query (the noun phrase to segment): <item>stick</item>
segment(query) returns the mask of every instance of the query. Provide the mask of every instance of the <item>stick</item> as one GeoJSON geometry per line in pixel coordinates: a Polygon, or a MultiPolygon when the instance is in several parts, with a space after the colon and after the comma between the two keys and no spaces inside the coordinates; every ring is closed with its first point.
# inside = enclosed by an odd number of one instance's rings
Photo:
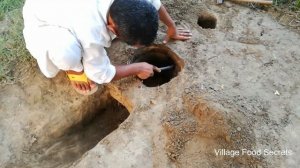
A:
{"type": "Polygon", "coordinates": [[[161,69],[155,66],[153,66],[153,70],[159,73],[161,72],[161,69]]]}
{"type": "Polygon", "coordinates": [[[229,1],[236,2],[244,2],[253,3],[257,3],[267,5],[272,5],[273,1],[263,0],[231,0],[229,1]]]}
{"type": "Polygon", "coordinates": [[[174,65],[170,65],[170,66],[161,67],[159,68],[161,71],[171,69],[175,66],[174,65]]]}
{"type": "Polygon", "coordinates": [[[161,67],[159,68],[155,66],[153,66],[153,70],[160,73],[161,71],[171,69],[175,66],[173,65],[168,65],[170,66],[161,67]]]}

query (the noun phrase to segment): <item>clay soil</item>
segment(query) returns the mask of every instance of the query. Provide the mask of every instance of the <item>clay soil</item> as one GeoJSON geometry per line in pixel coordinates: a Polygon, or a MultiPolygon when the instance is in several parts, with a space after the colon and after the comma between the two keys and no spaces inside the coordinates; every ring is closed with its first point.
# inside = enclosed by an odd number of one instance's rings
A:
{"type": "MultiPolygon", "coordinates": [[[[66,167],[87,168],[110,167],[202,168],[219,167],[298,167],[300,151],[299,141],[300,135],[300,65],[300,36],[296,28],[282,25],[272,11],[259,10],[227,2],[222,5],[216,5],[215,1],[204,1],[190,0],[184,1],[172,0],[162,0],[179,27],[187,27],[193,32],[193,38],[185,42],[170,42],[166,46],[176,54],[183,62],[173,78],[168,82],[156,87],[148,87],[135,77],[131,77],[108,84],[99,86],[99,91],[91,96],[80,96],[71,88],[63,72],[53,79],[46,79],[36,66],[23,75],[23,80],[14,84],[0,86],[0,167],[7,168],[62,168],[66,167]],[[236,155],[217,154],[217,150],[238,151],[236,155]],[[281,151],[272,155],[270,151],[281,151]],[[241,154],[245,150],[253,152],[241,154]],[[253,153],[261,150],[263,154],[253,153]]],[[[119,41],[114,41],[108,52],[114,64],[125,64],[133,61],[136,50],[119,41]]],[[[161,25],[156,43],[162,43],[165,28],[161,25]]]]}

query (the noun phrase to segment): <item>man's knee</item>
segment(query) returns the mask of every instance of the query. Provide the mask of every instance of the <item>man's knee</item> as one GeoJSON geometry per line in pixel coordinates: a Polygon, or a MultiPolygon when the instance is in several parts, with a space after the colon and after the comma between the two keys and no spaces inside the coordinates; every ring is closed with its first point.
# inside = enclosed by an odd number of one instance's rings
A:
{"type": "Polygon", "coordinates": [[[49,58],[58,69],[65,70],[71,70],[80,71],[82,70],[81,57],[81,47],[79,43],[75,37],[67,30],[61,28],[53,32],[57,38],[53,42],[55,43],[50,43],[48,47],[47,53],[49,58]]]}
{"type": "Polygon", "coordinates": [[[57,68],[63,70],[72,70],[77,68],[80,67],[81,63],[81,57],[75,54],[69,53],[71,52],[67,52],[60,50],[55,49],[51,50],[48,50],[48,55],[50,59],[57,68]],[[53,51],[54,50],[56,51],[53,51]]]}

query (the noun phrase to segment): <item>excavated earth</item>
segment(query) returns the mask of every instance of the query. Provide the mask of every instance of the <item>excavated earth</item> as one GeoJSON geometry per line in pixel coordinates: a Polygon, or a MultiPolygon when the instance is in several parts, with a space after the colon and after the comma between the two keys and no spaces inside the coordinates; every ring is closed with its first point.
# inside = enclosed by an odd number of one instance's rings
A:
{"type": "MultiPolygon", "coordinates": [[[[24,80],[14,84],[0,87],[0,167],[9,168],[61,168],[65,167],[84,168],[113,167],[145,167],[170,168],[174,167],[191,168],[230,167],[298,167],[300,151],[299,143],[300,133],[300,76],[300,38],[299,34],[281,25],[266,12],[252,9],[227,2],[222,5],[216,5],[214,1],[197,1],[193,0],[181,1],[162,0],[179,27],[187,27],[193,32],[193,38],[186,42],[172,42],[165,45],[156,45],[136,51],[132,48],[118,41],[114,41],[108,52],[114,64],[124,64],[136,61],[152,61],[159,66],[174,65],[171,69],[158,73],[149,81],[141,81],[133,76],[116,82],[100,86],[98,92],[91,96],[81,96],[72,90],[63,72],[53,79],[44,78],[36,66],[24,76],[24,80]],[[273,154],[264,151],[282,151],[273,154]],[[218,153],[218,151],[230,151],[226,154],[218,153]]],[[[161,24],[157,43],[161,43],[164,35],[164,28],[161,24]]]]}

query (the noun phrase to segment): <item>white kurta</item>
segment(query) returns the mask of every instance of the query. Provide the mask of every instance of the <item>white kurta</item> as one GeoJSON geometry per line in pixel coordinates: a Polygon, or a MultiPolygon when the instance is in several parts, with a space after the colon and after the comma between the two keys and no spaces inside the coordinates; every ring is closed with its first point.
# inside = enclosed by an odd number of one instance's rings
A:
{"type": "MultiPolygon", "coordinates": [[[[107,28],[107,15],[113,0],[26,0],[23,10],[24,26],[23,32],[26,44],[26,48],[29,50],[33,57],[37,59],[38,64],[42,72],[46,77],[51,78],[55,76],[61,70],[71,70],[79,72],[84,70],[89,79],[97,83],[107,83],[111,81],[115,75],[116,71],[115,67],[111,64],[106,52],[105,47],[110,47],[112,40],[116,37],[107,28]]],[[[157,10],[160,8],[161,4],[160,0],[147,0],[152,3],[157,10]]]]}

